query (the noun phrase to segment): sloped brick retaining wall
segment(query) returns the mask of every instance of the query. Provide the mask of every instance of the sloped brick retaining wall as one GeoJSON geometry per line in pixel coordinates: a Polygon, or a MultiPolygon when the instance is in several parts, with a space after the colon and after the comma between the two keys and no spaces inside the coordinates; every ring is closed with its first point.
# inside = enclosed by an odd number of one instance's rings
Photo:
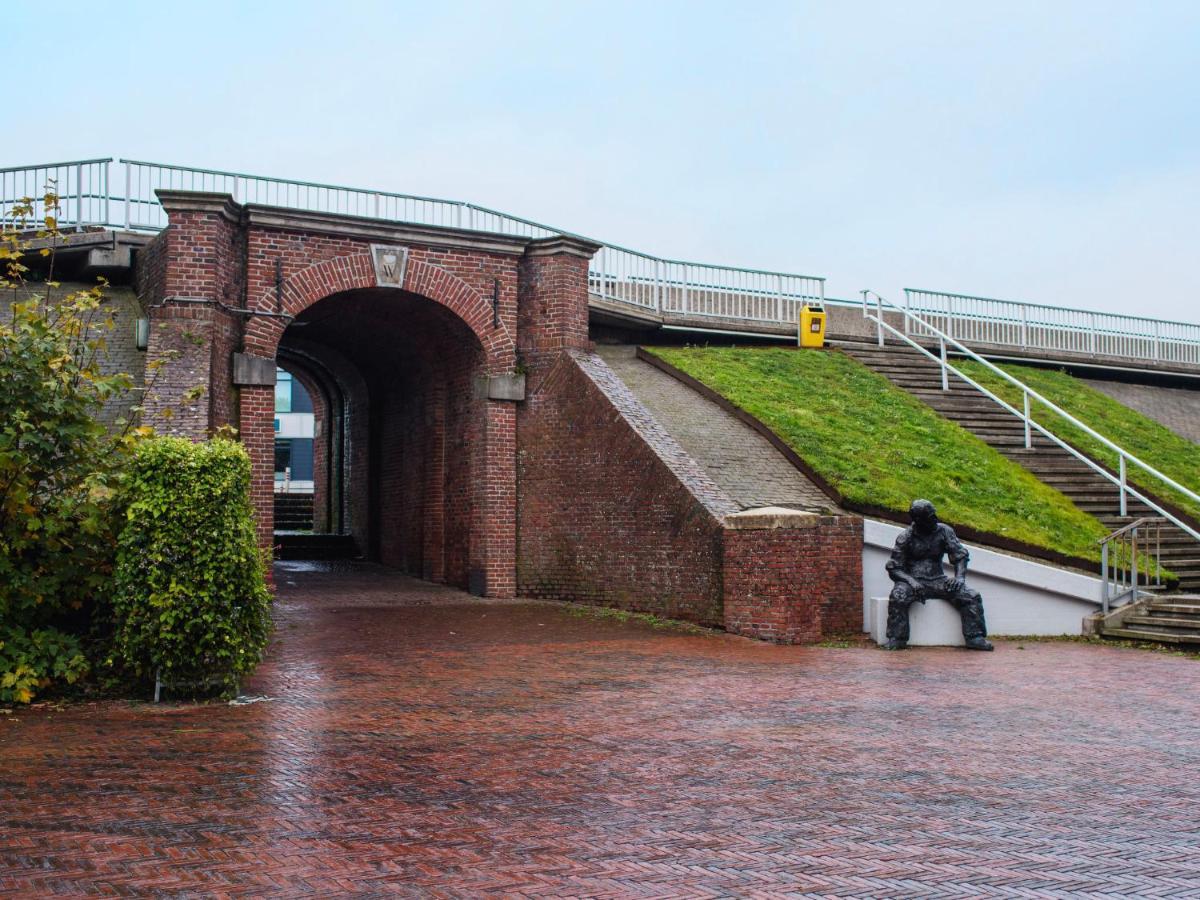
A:
{"type": "Polygon", "coordinates": [[[857,517],[807,515],[791,511],[741,512],[660,426],[598,356],[575,351],[559,360],[520,413],[518,591],[521,595],[571,600],[634,610],[723,627],[736,633],[782,643],[809,642],[858,629],[861,623],[862,523],[857,517]]]}

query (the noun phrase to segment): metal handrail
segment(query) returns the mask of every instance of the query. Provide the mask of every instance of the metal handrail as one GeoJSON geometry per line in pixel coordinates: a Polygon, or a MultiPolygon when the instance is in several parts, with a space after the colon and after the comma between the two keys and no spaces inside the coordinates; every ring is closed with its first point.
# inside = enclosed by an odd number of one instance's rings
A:
{"type": "Polygon", "coordinates": [[[1164,587],[1163,572],[1161,561],[1161,529],[1167,519],[1160,517],[1142,517],[1112,532],[1097,543],[1101,546],[1102,614],[1107,616],[1113,603],[1131,594],[1131,603],[1138,602],[1142,593],[1139,582],[1144,573],[1146,589],[1164,587]],[[1152,530],[1147,540],[1139,550],[1139,532],[1152,530]],[[1146,561],[1145,573],[1139,571],[1140,560],[1146,561]],[[1154,551],[1150,552],[1150,543],[1154,544],[1154,551]]]}
{"type": "Polygon", "coordinates": [[[44,163],[35,165],[8,167],[0,168],[0,174],[35,170],[61,168],[95,164],[113,163],[113,157],[99,158],[58,162],[44,163]]]}
{"type": "MultiPolygon", "coordinates": [[[[953,299],[965,299],[1004,304],[1020,307],[1059,311],[1068,311],[1086,313],[1091,312],[1084,310],[1072,310],[1047,304],[1043,304],[1024,301],[1017,301],[959,293],[938,291],[919,288],[903,288],[905,292],[916,293],[953,299]]],[[[1099,315],[1111,316],[1127,320],[1166,324],[1181,325],[1192,328],[1200,327],[1193,323],[1182,322],[1178,320],[1161,319],[1125,314],[1105,313],[1099,315]]]]}
{"type": "Polygon", "coordinates": [[[1181,485],[1077,419],[1013,376],[914,314],[892,303],[875,291],[862,290],[862,315],[876,323],[878,344],[883,347],[885,329],[937,363],[941,368],[943,390],[948,390],[948,372],[953,374],[1023,421],[1025,428],[1025,447],[1032,447],[1032,431],[1036,429],[1041,434],[1070,453],[1119,488],[1120,516],[1127,516],[1127,498],[1132,497],[1141,502],[1200,542],[1199,532],[1130,485],[1127,478],[1127,463],[1132,462],[1144,471],[1199,503],[1200,495],[1181,485]],[[1031,414],[1031,400],[1036,400],[1062,418],[1100,441],[1118,454],[1119,476],[1114,476],[1104,467],[1034,420],[1031,414]],[[959,353],[979,363],[1022,391],[1024,410],[1020,411],[948,362],[947,344],[953,345],[959,353]],[[910,321],[932,333],[939,339],[939,354],[935,355],[909,336],[886,322],[883,313],[885,303],[890,310],[903,315],[906,328],[910,321]],[[875,296],[875,315],[871,314],[868,307],[868,295],[875,296]]]}
{"type": "Polygon", "coordinates": [[[970,295],[911,288],[904,288],[904,309],[922,316],[928,321],[943,324],[946,331],[961,339],[983,344],[1076,353],[1088,356],[1111,356],[1195,365],[1200,364],[1200,325],[1176,321],[1089,310],[1077,310],[970,295]]]}

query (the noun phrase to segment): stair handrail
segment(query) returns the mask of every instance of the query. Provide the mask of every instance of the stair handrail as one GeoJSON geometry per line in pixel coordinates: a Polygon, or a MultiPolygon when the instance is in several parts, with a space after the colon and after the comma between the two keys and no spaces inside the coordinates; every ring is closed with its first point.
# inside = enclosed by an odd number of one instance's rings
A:
{"type": "Polygon", "coordinates": [[[873,290],[865,289],[861,292],[863,316],[876,323],[878,346],[884,346],[884,330],[888,331],[938,364],[941,370],[943,391],[949,389],[948,376],[950,372],[1024,422],[1025,428],[1025,447],[1032,447],[1032,431],[1036,430],[1051,441],[1070,453],[1119,488],[1120,515],[1127,516],[1127,498],[1132,496],[1200,542],[1200,532],[1131,486],[1127,478],[1127,463],[1132,462],[1146,472],[1200,504],[1200,495],[1181,485],[1079,420],[1018,379],[910,311],[891,302],[873,290]],[[1114,476],[1104,467],[1034,420],[1031,414],[1031,399],[1036,400],[1061,417],[1103,443],[1118,454],[1119,476],[1114,476]],[[947,356],[947,345],[952,345],[960,354],[979,363],[1008,382],[1022,389],[1024,411],[1019,410],[949,363],[947,356]],[[940,353],[936,355],[901,331],[884,321],[884,304],[892,311],[904,317],[902,324],[914,323],[938,337],[940,353]],[[875,313],[870,313],[868,295],[875,297],[875,313]]]}
{"type": "Polygon", "coordinates": [[[1161,561],[1161,528],[1166,519],[1162,517],[1142,517],[1117,529],[1098,542],[1101,548],[1102,614],[1108,616],[1112,604],[1130,594],[1132,604],[1140,599],[1142,591],[1139,585],[1139,561],[1145,560],[1145,583],[1147,588],[1163,587],[1163,567],[1161,561]],[[1139,531],[1154,528],[1152,539],[1155,549],[1150,553],[1149,543],[1139,550],[1138,541],[1139,531]],[[1113,552],[1113,544],[1128,547],[1124,553],[1113,552]]]}

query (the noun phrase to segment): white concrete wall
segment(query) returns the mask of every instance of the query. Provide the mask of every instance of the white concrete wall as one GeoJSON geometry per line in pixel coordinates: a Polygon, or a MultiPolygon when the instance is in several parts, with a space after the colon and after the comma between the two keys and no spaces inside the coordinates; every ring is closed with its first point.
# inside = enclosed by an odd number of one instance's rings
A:
{"type": "MultiPolygon", "coordinates": [[[[1102,584],[1101,579],[969,544],[970,558],[967,583],[982,594],[989,635],[1081,635],[1083,619],[1100,608],[1102,584]]],[[[897,535],[904,529],[895,524],[867,519],[864,523],[864,557],[863,630],[879,643],[885,641],[887,597],[893,587],[885,568],[897,535]]],[[[910,614],[911,645],[961,645],[963,641],[958,613],[944,600],[930,599],[925,604],[913,603],[910,614]]]]}

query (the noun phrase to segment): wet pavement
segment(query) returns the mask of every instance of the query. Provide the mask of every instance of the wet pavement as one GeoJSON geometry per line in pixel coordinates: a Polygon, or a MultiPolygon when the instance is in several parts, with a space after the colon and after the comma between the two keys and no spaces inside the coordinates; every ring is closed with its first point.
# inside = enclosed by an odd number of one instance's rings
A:
{"type": "Polygon", "coordinates": [[[525,896],[1200,896],[1200,661],[1131,649],[1073,644],[1000,642],[992,655],[926,648],[896,655],[865,648],[777,647],[719,634],[691,634],[540,603],[490,603],[364,565],[321,571],[302,564],[280,564],[276,637],[268,660],[243,691],[263,699],[241,705],[112,704],[18,711],[0,719],[0,893],[15,896],[74,894],[525,896]]]}

